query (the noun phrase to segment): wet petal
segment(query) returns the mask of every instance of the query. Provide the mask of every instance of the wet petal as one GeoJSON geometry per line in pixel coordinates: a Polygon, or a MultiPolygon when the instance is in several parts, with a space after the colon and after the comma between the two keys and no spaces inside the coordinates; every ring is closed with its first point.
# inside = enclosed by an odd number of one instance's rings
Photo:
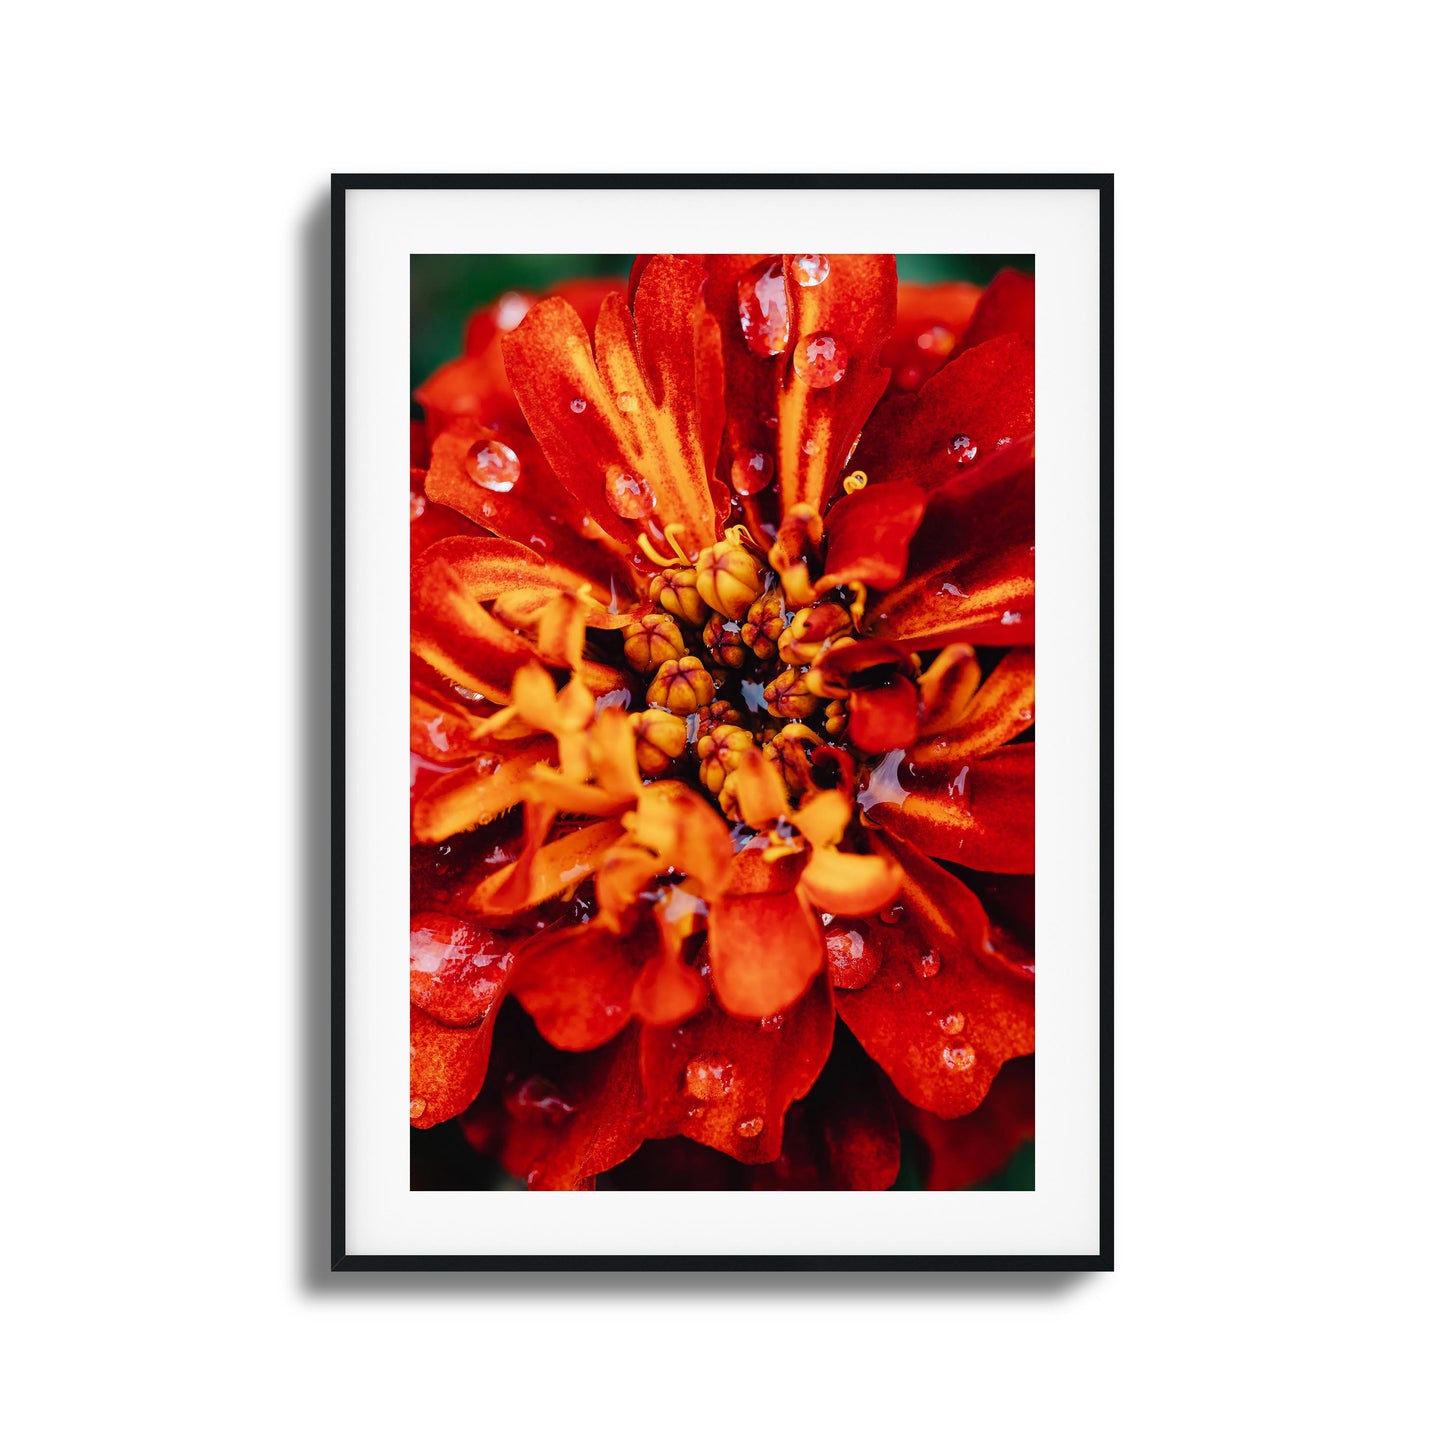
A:
{"type": "Polygon", "coordinates": [[[912,680],[902,675],[893,675],[875,687],[849,692],[847,739],[862,753],[877,753],[912,745],[919,733],[919,691],[912,680]]]}
{"type": "MultiPolygon", "coordinates": [[[[520,912],[577,885],[592,873],[606,851],[624,833],[620,821],[608,819],[570,832],[537,847],[484,881],[472,895],[468,906],[473,911],[511,913],[520,912]]],[[[550,818],[552,810],[548,807],[541,816],[550,818]]]]}
{"type": "Polygon", "coordinates": [[[919,680],[920,702],[919,734],[926,737],[955,728],[966,712],[979,686],[981,671],[974,648],[966,644],[951,644],[941,650],[919,680]]]}
{"type": "Polygon", "coordinates": [[[1033,462],[1026,460],[1001,479],[979,489],[960,483],[933,493],[911,548],[907,576],[894,590],[871,603],[862,629],[871,637],[892,639],[917,650],[965,641],[978,645],[1030,644],[1033,640],[1034,546],[1033,462]]]}
{"type": "Polygon", "coordinates": [[[929,284],[899,282],[896,326],[882,353],[880,363],[891,371],[890,391],[913,392],[957,354],[983,288],[964,282],[929,284]]]}
{"type": "Polygon", "coordinates": [[[845,853],[835,848],[813,849],[801,879],[802,892],[809,902],[820,911],[834,913],[877,911],[893,901],[902,885],[901,871],[892,859],[881,855],[845,853]]]}
{"type": "Polygon", "coordinates": [[[827,552],[824,577],[817,583],[820,590],[857,580],[872,589],[885,590],[895,586],[905,574],[910,543],[923,517],[927,494],[905,481],[886,486],[869,485],[836,501],[826,515],[827,552]]]}
{"type": "Polygon", "coordinates": [[[414,1127],[430,1128],[464,1111],[477,1096],[486,1074],[496,1010],[491,1011],[472,1027],[449,1028],[418,1007],[411,1007],[411,1122],[414,1127]]]}
{"type": "Polygon", "coordinates": [[[949,484],[1034,432],[1034,355],[1031,343],[1018,336],[1006,334],[962,352],[914,394],[894,396],[883,403],[869,421],[852,464],[866,472],[872,485],[909,481],[928,492],[949,484]]]}
{"type": "Polygon", "coordinates": [[[634,315],[627,312],[620,294],[605,300],[598,315],[595,359],[586,329],[567,302],[557,299],[540,302],[502,343],[508,370],[527,420],[562,482],[599,528],[630,549],[643,517],[661,527],[676,523],[683,546],[693,555],[720,535],[710,478],[713,458],[703,453],[717,405],[702,392],[716,383],[716,365],[705,354],[718,343],[701,307],[701,269],[688,261],[662,256],[653,261],[638,284],[634,315]],[[643,481],[646,492],[635,492],[636,515],[625,518],[609,503],[608,478],[624,472],[643,481]]]}
{"type": "Polygon", "coordinates": [[[1034,1138],[1034,1059],[1032,1055],[1004,1063],[981,1105],[971,1113],[954,1120],[943,1120],[900,1099],[897,1106],[901,1123],[922,1140],[926,1152],[922,1167],[924,1188],[935,1191],[969,1189],[998,1172],[1027,1140],[1034,1138]]]}
{"type": "Polygon", "coordinates": [[[683,953],[684,943],[706,925],[707,907],[699,896],[682,886],[673,886],[653,910],[658,940],[635,986],[632,1001],[633,1010],[647,1023],[657,1025],[676,1024],[696,1013],[706,1003],[707,987],[700,973],[686,963],[683,953]]]}
{"type": "Polygon", "coordinates": [[[943,750],[924,748],[918,749],[920,761],[930,755],[947,758],[949,764],[996,750],[1034,726],[1035,690],[1034,652],[1032,648],[1017,648],[1006,654],[949,730],[948,746],[943,750]]]}
{"type": "Polygon", "coordinates": [[[1035,278],[1007,268],[998,273],[979,299],[961,343],[964,348],[974,347],[1007,333],[1016,333],[1032,344],[1035,332],[1035,278]]]}
{"type": "Polygon", "coordinates": [[[825,959],[821,930],[816,914],[797,889],[803,863],[798,854],[768,862],[754,849],[736,855],[708,919],[713,991],[725,1010],[740,1017],[756,1019],[772,1015],[794,1003],[822,969],[825,959]]]}
{"type": "Polygon", "coordinates": [[[643,788],[634,814],[628,816],[628,828],[634,840],[658,854],[663,862],[696,879],[705,896],[710,896],[721,883],[734,857],[730,832],[718,811],[683,782],[661,781],[643,788]]]}
{"type": "Polygon", "coordinates": [[[595,1049],[616,1036],[630,1021],[632,991],[638,975],[637,944],[629,937],[619,937],[596,922],[552,930],[528,944],[519,957],[510,992],[528,1011],[542,1036],[556,1048],[573,1051],[595,1049]]]}
{"type": "Polygon", "coordinates": [[[436,842],[490,821],[522,801],[535,769],[555,759],[555,749],[550,739],[512,745],[493,745],[469,764],[443,775],[419,796],[413,810],[413,829],[419,842],[436,842]]]}
{"type": "Polygon", "coordinates": [[[943,1118],[955,1118],[978,1107],[1004,1060],[1034,1051],[1033,984],[1010,968],[995,965],[988,955],[975,950],[968,927],[957,928],[947,910],[955,904],[961,909],[973,895],[945,871],[930,864],[922,879],[910,873],[902,895],[903,915],[891,924],[876,920],[864,925],[883,957],[882,967],[866,987],[836,993],[837,1011],[907,1100],[943,1118]]]}
{"type": "Polygon", "coordinates": [[[410,945],[410,995],[412,1004],[426,1011],[435,1021],[453,1027],[468,1027],[480,1022],[501,1000],[513,960],[512,942],[476,923],[437,912],[419,912],[412,915],[410,945]]]}
{"type": "Polygon", "coordinates": [[[920,760],[910,763],[900,749],[879,760],[859,800],[867,819],[897,838],[910,842],[931,856],[992,873],[1032,873],[1034,865],[1034,752],[1032,744],[1016,744],[980,757],[969,753],[966,761],[953,759],[945,736],[916,745],[914,755],[920,760]],[[937,746],[938,750],[925,758],[918,755],[937,746]]]}
{"type": "Polygon", "coordinates": [[[820,978],[782,1017],[740,1021],[712,1006],[677,1027],[642,1029],[641,1062],[649,1105],[657,1121],[650,1133],[679,1133],[749,1164],[777,1159],[782,1143],[784,1116],[789,1104],[807,1094],[824,1067],[832,1042],[834,1013],[828,981],[820,978]]]}

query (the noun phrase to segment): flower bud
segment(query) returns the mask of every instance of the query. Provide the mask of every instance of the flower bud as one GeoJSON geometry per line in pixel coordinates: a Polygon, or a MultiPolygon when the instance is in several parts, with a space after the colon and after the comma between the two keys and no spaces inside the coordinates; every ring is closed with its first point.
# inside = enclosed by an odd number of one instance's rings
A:
{"type": "Polygon", "coordinates": [[[702,736],[722,726],[742,724],[743,719],[742,714],[738,708],[723,698],[717,698],[698,713],[698,737],[702,736]]]}
{"type": "Polygon", "coordinates": [[[732,725],[720,725],[695,743],[695,755],[698,761],[700,782],[712,793],[719,795],[728,776],[739,766],[742,757],[754,744],[752,735],[745,729],[732,725]]]}
{"type": "Polygon", "coordinates": [[[665,773],[672,762],[682,756],[686,749],[688,728],[685,718],[661,711],[650,709],[644,712],[631,715],[630,721],[636,740],[636,755],[639,768],[644,775],[654,777],[665,773]]]}
{"type": "Polygon", "coordinates": [[[804,680],[806,673],[789,667],[766,685],[763,696],[769,713],[780,718],[802,718],[810,715],[819,708],[821,700],[808,690],[804,680]]]}
{"type": "Polygon", "coordinates": [[[650,706],[665,708],[676,714],[688,714],[696,712],[714,700],[716,690],[713,680],[702,662],[692,655],[663,663],[647,690],[646,699],[650,706]]]}
{"type": "Polygon", "coordinates": [[[749,654],[742,642],[740,625],[736,622],[725,618],[713,612],[704,626],[702,637],[705,645],[712,656],[718,663],[727,668],[738,668],[749,654]]]}
{"type": "Polygon", "coordinates": [[[678,659],[686,653],[686,646],[676,622],[673,617],[664,612],[648,614],[641,619],[627,624],[622,630],[624,653],[638,671],[649,674],[654,672],[665,662],[678,659]]]}
{"type": "Polygon", "coordinates": [[[698,592],[696,568],[691,567],[667,568],[653,577],[649,585],[649,598],[665,611],[696,626],[701,626],[707,616],[707,607],[698,592]]]}
{"type": "Polygon", "coordinates": [[[742,641],[760,661],[768,661],[777,655],[777,640],[785,629],[784,600],[780,592],[772,589],[759,597],[749,608],[741,628],[742,641]]]}
{"type": "Polygon", "coordinates": [[[764,756],[777,766],[792,801],[796,801],[814,789],[810,763],[812,748],[822,744],[823,738],[803,723],[788,723],[763,748],[764,756]]]}
{"type": "Polygon", "coordinates": [[[777,640],[778,656],[788,665],[811,664],[829,639],[851,632],[852,620],[848,610],[836,602],[825,601],[798,611],[791,622],[777,640]]]}
{"type": "Polygon", "coordinates": [[[829,738],[840,738],[846,729],[848,720],[845,700],[841,699],[830,700],[825,709],[823,727],[829,738]]]}
{"type": "Polygon", "coordinates": [[[743,618],[751,605],[763,593],[763,570],[757,557],[741,543],[730,538],[703,549],[698,558],[696,569],[696,587],[706,605],[714,611],[734,620],[743,618]]]}

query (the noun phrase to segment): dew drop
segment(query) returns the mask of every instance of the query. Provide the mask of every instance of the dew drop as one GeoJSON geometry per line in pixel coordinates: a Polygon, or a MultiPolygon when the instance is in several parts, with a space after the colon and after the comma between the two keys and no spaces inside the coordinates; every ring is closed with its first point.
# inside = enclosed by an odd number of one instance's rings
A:
{"type": "Polygon", "coordinates": [[[804,440],[802,448],[805,455],[810,456],[815,455],[817,448],[816,444],[812,439],[804,440]]]}
{"type": "Polygon", "coordinates": [[[745,342],[751,351],[760,356],[776,356],[786,350],[791,334],[791,318],[788,306],[786,281],[782,257],[774,256],[757,264],[739,279],[737,291],[740,323],[745,342]]]}
{"type": "Polygon", "coordinates": [[[898,923],[903,917],[905,910],[903,904],[895,902],[884,908],[878,915],[879,921],[890,925],[898,923]]]}
{"type": "Polygon", "coordinates": [[[427,501],[426,494],[410,491],[410,519],[414,521],[420,518],[426,510],[427,501]]]}
{"type": "Polygon", "coordinates": [[[426,1107],[425,1101],[420,1099],[411,1099],[409,1113],[411,1119],[417,1119],[421,1117],[425,1111],[426,1107]]]}
{"type": "Polygon", "coordinates": [[[578,397],[573,399],[570,403],[570,408],[572,412],[579,415],[585,412],[587,408],[587,402],[582,398],[578,397]]]}
{"type": "Polygon", "coordinates": [[[1020,710],[1019,715],[1020,721],[1027,721],[1031,722],[1033,719],[1033,710],[1028,708],[1020,710]]]}
{"type": "Polygon", "coordinates": [[[719,1054],[698,1054],[687,1061],[684,1074],[684,1091],[694,1099],[706,1102],[713,1102],[722,1098],[731,1090],[734,1070],[731,1061],[719,1054]]]}
{"type": "Polygon", "coordinates": [[[1018,612],[1005,611],[1000,620],[1001,625],[1015,625],[1022,622],[1022,614],[1018,612]]]}
{"type": "Polygon", "coordinates": [[[973,460],[977,454],[977,445],[973,443],[970,437],[965,434],[957,434],[951,440],[948,447],[949,454],[955,457],[959,465],[963,465],[973,460]]]}
{"type": "Polygon", "coordinates": [[[882,959],[877,944],[859,928],[840,923],[825,928],[824,938],[829,974],[834,985],[841,988],[854,989],[866,986],[877,975],[882,959]]]}
{"type": "Polygon", "coordinates": [[[825,389],[842,380],[846,370],[848,356],[844,344],[828,332],[817,332],[804,337],[793,353],[794,371],[807,386],[813,389],[825,389]]]}
{"type": "Polygon", "coordinates": [[[745,451],[739,453],[732,463],[731,474],[733,490],[738,496],[745,497],[757,494],[767,488],[773,480],[775,469],[773,458],[763,451],[745,451]]]}
{"type": "Polygon", "coordinates": [[[520,476],[521,468],[517,454],[503,444],[494,440],[485,440],[472,447],[466,455],[465,466],[468,474],[475,483],[491,492],[510,493],[520,476]]]}
{"type": "Polygon", "coordinates": [[[913,961],[912,966],[914,972],[919,979],[926,980],[934,978],[940,971],[942,967],[942,962],[936,951],[930,948],[913,961]]]}
{"type": "Polygon", "coordinates": [[[959,1072],[964,1072],[972,1069],[977,1061],[975,1051],[967,1045],[945,1045],[941,1052],[942,1061],[946,1068],[959,1072]]]}
{"type": "Polygon", "coordinates": [[[624,413],[636,413],[639,404],[635,394],[625,392],[618,395],[617,402],[618,409],[624,413]]]}
{"type": "Polygon", "coordinates": [[[822,284],[828,277],[830,270],[829,258],[825,255],[812,254],[795,256],[792,263],[792,276],[798,287],[811,288],[822,284]]]}
{"type": "Polygon", "coordinates": [[[782,1029],[786,1016],[785,1012],[780,1012],[773,1015],[767,1016],[759,1020],[759,1029],[767,1032],[777,1032],[782,1029]]]}
{"type": "Polygon", "coordinates": [[[741,1136],[749,1139],[754,1138],[762,1133],[764,1126],[764,1119],[759,1116],[752,1116],[739,1122],[737,1126],[737,1133],[741,1136]]]}
{"type": "Polygon", "coordinates": [[[458,683],[453,682],[452,686],[457,695],[469,702],[478,702],[483,700],[483,696],[480,692],[476,692],[469,689],[458,683]]]}
{"type": "Polygon", "coordinates": [[[656,496],[650,484],[645,478],[625,467],[613,466],[607,472],[604,489],[607,502],[613,511],[626,520],[639,520],[651,514],[656,506],[656,496]]]}
{"type": "Polygon", "coordinates": [[[939,1021],[941,1030],[949,1036],[955,1036],[962,1031],[966,1023],[966,1018],[963,1013],[955,1011],[943,1016],[939,1021]]]}

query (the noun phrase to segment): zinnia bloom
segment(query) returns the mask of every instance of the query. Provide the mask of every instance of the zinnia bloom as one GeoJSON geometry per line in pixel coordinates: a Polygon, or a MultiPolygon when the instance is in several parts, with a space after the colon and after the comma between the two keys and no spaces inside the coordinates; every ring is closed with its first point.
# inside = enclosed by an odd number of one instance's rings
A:
{"type": "Polygon", "coordinates": [[[464,353],[421,387],[411,469],[413,842],[411,1123],[424,1130],[459,1116],[467,1141],[535,1188],[888,1188],[899,1172],[900,1128],[917,1139],[927,1186],[961,1188],[995,1170],[1033,1127],[1033,281],[1005,271],[988,288],[899,286],[891,256],[638,256],[628,283],[577,282],[540,301],[512,295],[472,318],[464,353]]]}

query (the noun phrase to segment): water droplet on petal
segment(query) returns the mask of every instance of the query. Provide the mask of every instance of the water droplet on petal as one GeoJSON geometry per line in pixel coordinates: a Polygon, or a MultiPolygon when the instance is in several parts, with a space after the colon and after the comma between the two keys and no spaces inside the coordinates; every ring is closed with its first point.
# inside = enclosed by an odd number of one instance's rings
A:
{"type": "Polygon", "coordinates": [[[973,460],[977,454],[977,447],[967,434],[956,434],[950,442],[948,448],[949,454],[956,457],[959,465],[963,465],[973,460]]]}
{"type": "Polygon", "coordinates": [[[738,302],[740,323],[745,342],[751,351],[760,356],[776,356],[786,349],[791,336],[791,318],[788,306],[786,281],[782,258],[775,256],[764,260],[744,274],[738,281],[738,302]]]}
{"type": "Polygon", "coordinates": [[[913,969],[917,977],[922,980],[927,980],[937,976],[942,967],[942,961],[936,951],[930,948],[913,961],[913,969]]]}
{"type": "Polygon", "coordinates": [[[409,1112],[411,1120],[420,1118],[425,1111],[426,1107],[425,1101],[420,1099],[411,1099],[409,1112]]]}
{"type": "Polygon", "coordinates": [[[942,1062],[948,1069],[959,1072],[967,1071],[973,1068],[976,1062],[975,1050],[966,1045],[945,1045],[941,1052],[942,1062]]]}
{"type": "Polygon", "coordinates": [[[817,449],[816,443],[812,439],[804,440],[802,448],[805,455],[812,456],[816,453],[817,449]]]}
{"type": "Polygon", "coordinates": [[[617,405],[619,410],[625,413],[636,413],[639,404],[635,394],[624,392],[617,397],[617,405]]]}
{"type": "Polygon", "coordinates": [[[808,288],[817,286],[827,279],[830,271],[830,264],[827,255],[812,254],[795,256],[792,263],[792,276],[798,286],[808,288]]]}
{"type": "Polygon", "coordinates": [[[895,902],[884,908],[878,915],[879,921],[888,924],[896,924],[903,918],[905,910],[903,904],[895,902]]]}
{"type": "Polygon", "coordinates": [[[627,520],[639,520],[651,514],[656,508],[656,496],[649,482],[642,476],[625,467],[613,466],[607,472],[604,489],[607,502],[615,513],[627,520]]]}
{"type": "Polygon", "coordinates": [[[1033,721],[1033,709],[1020,709],[1019,716],[1021,721],[1033,721]]]}
{"type": "Polygon", "coordinates": [[[759,1028],[764,1031],[771,1032],[781,1031],[786,1018],[785,1011],[759,1019],[759,1028]]]}
{"type": "Polygon", "coordinates": [[[424,493],[419,493],[415,491],[410,491],[410,520],[417,520],[424,514],[427,504],[427,499],[424,493]]]}
{"type": "Polygon", "coordinates": [[[510,291],[501,296],[495,304],[493,312],[498,329],[502,331],[510,331],[515,329],[527,315],[532,303],[529,298],[515,291],[510,291]]]}
{"type": "Polygon", "coordinates": [[[762,1133],[764,1126],[764,1119],[759,1116],[752,1116],[739,1122],[737,1126],[737,1133],[744,1138],[754,1138],[762,1133]]]}
{"type": "Polygon", "coordinates": [[[1018,612],[1005,611],[1000,619],[1001,625],[1015,625],[1022,622],[1022,614],[1018,612]]]}
{"type": "Polygon", "coordinates": [[[955,1011],[943,1016],[940,1020],[940,1027],[945,1034],[952,1036],[959,1034],[963,1029],[966,1023],[966,1018],[963,1013],[955,1011]]]}
{"type": "Polygon", "coordinates": [[[453,682],[452,686],[457,695],[469,702],[478,702],[483,700],[483,694],[471,690],[458,683],[453,682]]]}
{"type": "Polygon", "coordinates": [[[570,408],[572,412],[579,415],[585,412],[587,408],[587,403],[585,399],[579,397],[573,399],[570,403],[570,408]]]}
{"type": "Polygon", "coordinates": [[[486,440],[476,444],[468,451],[465,461],[466,471],[473,481],[487,490],[500,493],[510,492],[520,476],[521,466],[516,453],[503,444],[494,440],[486,440]]]}
{"type": "Polygon", "coordinates": [[[747,497],[759,493],[770,485],[774,477],[775,465],[772,457],[762,451],[744,451],[739,453],[732,463],[731,474],[733,490],[739,496],[747,497]]]}
{"type": "Polygon", "coordinates": [[[731,1090],[734,1070],[730,1060],[719,1054],[699,1054],[688,1060],[684,1073],[684,1091],[692,1098],[706,1102],[711,1102],[721,1099],[731,1090]]]}
{"type": "Polygon", "coordinates": [[[803,338],[793,353],[794,370],[801,380],[812,389],[825,389],[841,381],[845,373],[848,357],[846,348],[837,338],[827,332],[817,332],[803,338]]]}

